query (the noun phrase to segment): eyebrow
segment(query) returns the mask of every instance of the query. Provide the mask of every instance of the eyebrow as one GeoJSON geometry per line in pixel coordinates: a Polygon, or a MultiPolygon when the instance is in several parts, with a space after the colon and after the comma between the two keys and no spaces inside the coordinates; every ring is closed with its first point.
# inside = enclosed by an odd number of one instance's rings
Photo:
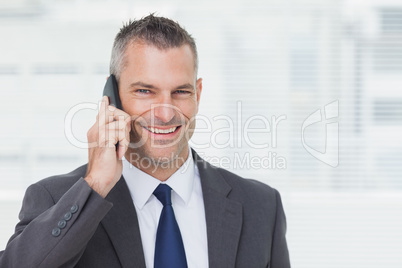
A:
{"type": "MultiPolygon", "coordinates": [[[[131,84],[130,83],[130,88],[134,88],[139,87],[150,89],[159,89],[159,88],[151,84],[144,83],[144,82],[139,81],[131,84]]],[[[175,90],[182,89],[188,89],[194,91],[194,87],[193,85],[189,83],[185,83],[185,84],[180,85],[174,88],[175,90]]]]}
{"type": "Polygon", "coordinates": [[[194,90],[194,88],[192,84],[188,83],[181,85],[175,88],[176,89],[185,89],[194,90]]]}

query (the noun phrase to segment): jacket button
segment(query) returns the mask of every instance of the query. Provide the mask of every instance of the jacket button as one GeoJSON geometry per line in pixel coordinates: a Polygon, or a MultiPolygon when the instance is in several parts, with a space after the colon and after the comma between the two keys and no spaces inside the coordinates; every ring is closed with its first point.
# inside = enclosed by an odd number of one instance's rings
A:
{"type": "Polygon", "coordinates": [[[72,213],[71,212],[67,212],[64,216],[64,220],[69,221],[72,217],[72,213]]]}
{"type": "Polygon", "coordinates": [[[75,213],[78,211],[78,205],[75,204],[71,207],[70,212],[74,214],[75,213]]]}
{"type": "Polygon", "coordinates": [[[62,229],[66,227],[67,222],[64,220],[60,220],[58,223],[58,227],[62,229]]]}
{"type": "Polygon", "coordinates": [[[52,231],[52,234],[54,237],[58,237],[60,235],[61,231],[60,229],[56,227],[56,229],[55,227],[52,231]]]}

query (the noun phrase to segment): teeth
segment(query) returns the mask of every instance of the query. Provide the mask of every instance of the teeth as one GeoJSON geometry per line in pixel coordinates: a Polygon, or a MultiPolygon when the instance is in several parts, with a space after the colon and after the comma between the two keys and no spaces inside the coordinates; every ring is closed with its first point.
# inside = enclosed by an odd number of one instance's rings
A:
{"type": "Polygon", "coordinates": [[[168,129],[160,129],[152,127],[151,127],[147,129],[154,133],[158,133],[157,134],[161,133],[165,134],[174,132],[175,131],[177,127],[173,127],[168,129]]]}

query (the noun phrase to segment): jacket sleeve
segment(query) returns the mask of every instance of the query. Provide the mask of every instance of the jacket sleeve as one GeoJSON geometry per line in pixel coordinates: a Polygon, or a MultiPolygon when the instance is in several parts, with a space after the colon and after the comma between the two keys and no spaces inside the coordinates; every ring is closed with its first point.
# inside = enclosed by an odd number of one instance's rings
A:
{"type": "Polygon", "coordinates": [[[286,239],[286,220],[281,199],[279,192],[275,190],[276,196],[276,217],[273,238],[271,250],[271,257],[270,268],[290,268],[290,262],[288,249],[286,239]]]}
{"type": "Polygon", "coordinates": [[[15,228],[15,233],[10,239],[5,250],[0,252],[0,267],[16,268],[33,267],[72,267],[77,263],[83,252],[87,243],[93,235],[102,219],[112,207],[112,203],[108,202],[91,189],[83,178],[81,178],[56,202],[45,187],[37,183],[30,186],[26,191],[19,217],[20,221],[15,228]]]}

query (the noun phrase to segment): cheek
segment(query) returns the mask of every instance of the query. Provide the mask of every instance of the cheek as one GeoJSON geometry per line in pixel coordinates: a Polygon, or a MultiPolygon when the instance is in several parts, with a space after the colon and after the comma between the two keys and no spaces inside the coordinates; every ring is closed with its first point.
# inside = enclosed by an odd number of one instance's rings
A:
{"type": "Polygon", "coordinates": [[[174,104],[188,120],[191,120],[197,113],[197,107],[198,107],[196,99],[195,98],[190,100],[187,100],[182,102],[178,102],[174,104]]]}
{"type": "MultiPolygon", "coordinates": [[[[151,110],[152,105],[156,104],[154,100],[148,99],[134,99],[127,101],[123,102],[123,107],[125,112],[131,115],[142,115],[147,112],[151,110]]],[[[197,113],[197,106],[198,108],[196,97],[190,99],[184,100],[180,100],[172,101],[171,103],[177,110],[176,112],[180,111],[187,119],[192,119],[197,113]]]]}
{"type": "Polygon", "coordinates": [[[196,116],[197,112],[196,114],[196,109],[197,108],[193,107],[192,106],[190,110],[189,107],[184,108],[186,109],[181,109],[181,111],[185,118],[190,121],[191,120],[193,121],[195,116],[196,116]]]}
{"type": "Polygon", "coordinates": [[[151,109],[151,104],[153,103],[147,100],[132,100],[123,104],[124,110],[127,113],[131,115],[141,115],[151,109]]]}

